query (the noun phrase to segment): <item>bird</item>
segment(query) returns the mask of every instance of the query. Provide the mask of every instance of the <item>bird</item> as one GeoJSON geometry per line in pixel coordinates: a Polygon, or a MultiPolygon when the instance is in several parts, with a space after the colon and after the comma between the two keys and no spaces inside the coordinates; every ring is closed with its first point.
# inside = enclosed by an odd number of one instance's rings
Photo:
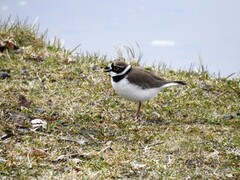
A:
{"type": "Polygon", "coordinates": [[[124,98],[130,101],[138,103],[138,105],[135,118],[136,116],[137,120],[140,116],[140,111],[142,103],[151,99],[157,95],[161,89],[165,88],[166,87],[178,85],[186,85],[186,82],[182,81],[170,81],[158,76],[151,72],[139,67],[134,67],[129,64],[126,63],[124,59],[119,58],[112,61],[104,68],[104,71],[110,75],[111,79],[111,83],[113,88],[117,93],[118,94],[124,98]]]}

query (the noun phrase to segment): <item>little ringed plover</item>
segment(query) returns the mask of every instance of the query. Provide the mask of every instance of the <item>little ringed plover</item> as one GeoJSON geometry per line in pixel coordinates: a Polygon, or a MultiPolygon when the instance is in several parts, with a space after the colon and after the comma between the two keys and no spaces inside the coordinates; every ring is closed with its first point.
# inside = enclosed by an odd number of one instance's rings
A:
{"type": "Polygon", "coordinates": [[[111,78],[111,83],[114,89],[119,95],[128,100],[139,103],[138,108],[136,114],[136,118],[139,118],[141,105],[143,101],[144,102],[152,98],[157,95],[159,91],[163,88],[176,85],[186,85],[186,83],[182,81],[169,81],[150,72],[141,68],[137,67],[133,67],[120,59],[117,59],[109,64],[104,70],[110,74],[111,78]]]}

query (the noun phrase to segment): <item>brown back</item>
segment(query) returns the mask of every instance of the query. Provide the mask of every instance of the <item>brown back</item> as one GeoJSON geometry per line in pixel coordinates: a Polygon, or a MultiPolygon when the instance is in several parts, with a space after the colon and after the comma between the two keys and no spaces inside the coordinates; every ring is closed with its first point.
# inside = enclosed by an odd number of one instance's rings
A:
{"type": "Polygon", "coordinates": [[[131,71],[127,74],[127,79],[132,83],[140,86],[144,88],[142,89],[156,88],[160,87],[167,83],[169,83],[169,81],[165,80],[165,79],[155,75],[152,73],[143,69],[135,67],[133,67],[131,71]]]}

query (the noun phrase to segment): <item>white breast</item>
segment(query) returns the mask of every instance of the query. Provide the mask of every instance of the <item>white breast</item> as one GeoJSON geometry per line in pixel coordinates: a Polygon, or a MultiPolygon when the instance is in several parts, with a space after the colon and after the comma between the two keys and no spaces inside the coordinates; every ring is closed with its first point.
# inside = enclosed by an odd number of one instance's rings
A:
{"type": "Polygon", "coordinates": [[[124,78],[120,81],[116,83],[111,78],[111,82],[113,87],[118,94],[128,100],[135,102],[143,102],[148,100],[152,98],[157,95],[160,89],[160,88],[143,89],[139,86],[132,84],[130,84],[128,80],[124,78]]]}

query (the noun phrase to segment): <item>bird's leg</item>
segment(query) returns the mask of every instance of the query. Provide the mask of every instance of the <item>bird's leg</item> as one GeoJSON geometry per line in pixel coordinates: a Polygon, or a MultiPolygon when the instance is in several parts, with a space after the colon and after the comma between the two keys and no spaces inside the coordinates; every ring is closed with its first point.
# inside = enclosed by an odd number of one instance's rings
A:
{"type": "Polygon", "coordinates": [[[139,102],[138,108],[136,114],[136,118],[138,119],[140,114],[141,102],[139,102]]]}

